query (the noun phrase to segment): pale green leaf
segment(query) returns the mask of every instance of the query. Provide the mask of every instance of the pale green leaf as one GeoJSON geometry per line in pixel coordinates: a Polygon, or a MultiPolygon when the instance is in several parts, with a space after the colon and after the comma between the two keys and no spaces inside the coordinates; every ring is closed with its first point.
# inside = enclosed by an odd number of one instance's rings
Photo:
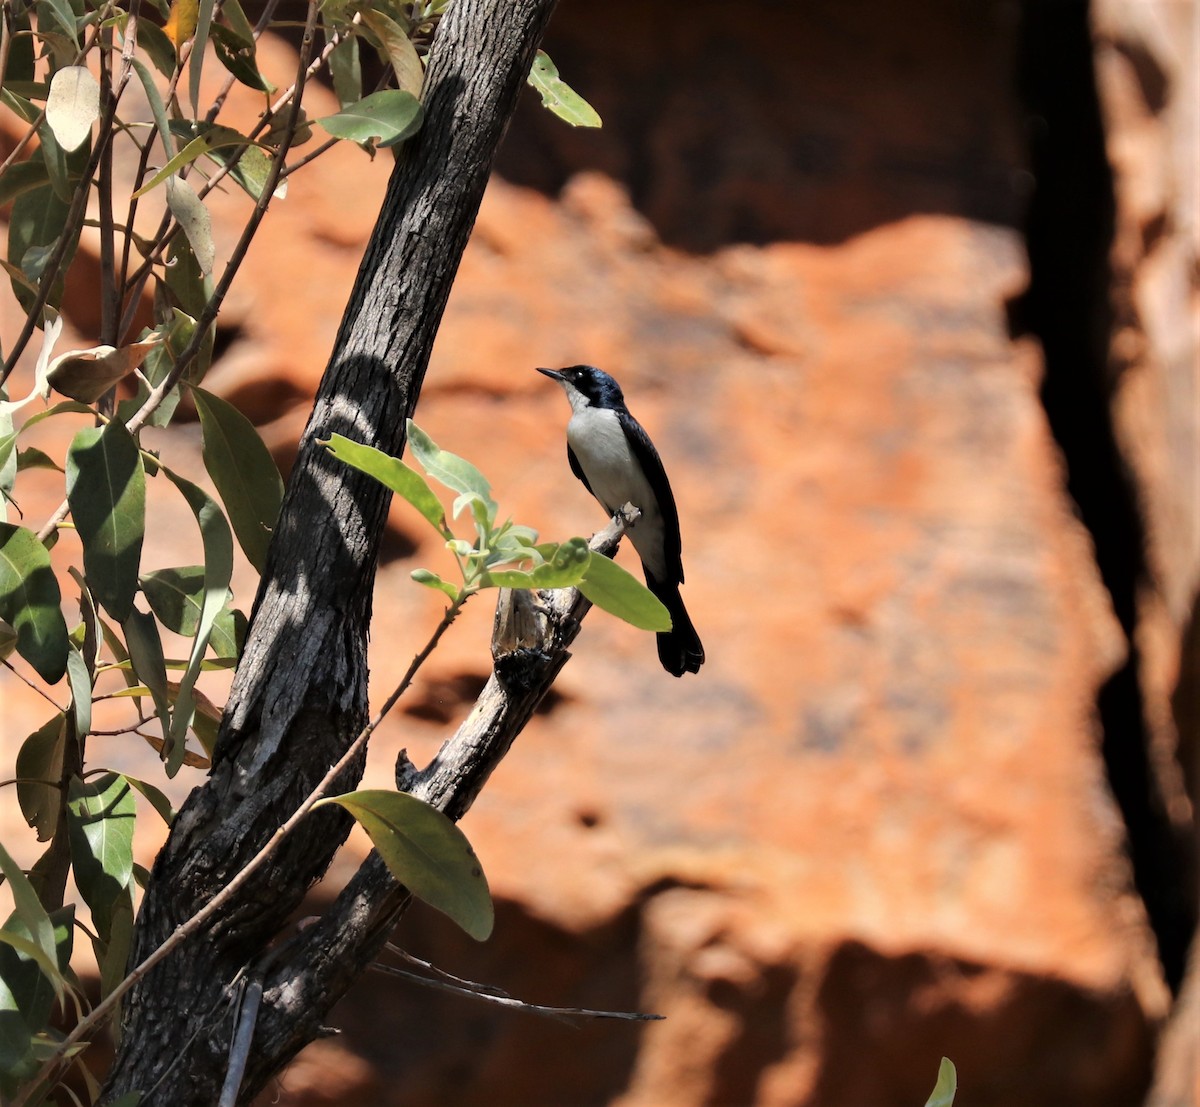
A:
{"type": "Polygon", "coordinates": [[[527,82],[540,93],[543,105],[570,125],[597,128],[602,125],[601,118],[592,106],[560,78],[557,68],[545,52],[538,50],[527,82]]]}
{"type": "Polygon", "coordinates": [[[947,1058],[943,1057],[940,1063],[936,1086],[924,1107],[952,1107],[957,1089],[957,1076],[954,1064],[947,1058]]]}
{"type": "Polygon", "coordinates": [[[92,126],[100,116],[100,89],[97,80],[85,66],[69,66],[60,69],[53,75],[46,104],[46,119],[60,145],[68,152],[79,148],[90,135],[92,126]]]}
{"type": "MultiPolygon", "coordinates": [[[[173,158],[176,152],[175,144],[166,110],[155,80],[141,60],[134,59],[132,63],[141,83],[147,98],[159,137],[168,159],[173,158]]],[[[146,23],[139,22],[138,33],[139,45],[145,45],[144,38],[146,23]]],[[[171,49],[173,58],[173,46],[171,49]]]]}
{"type": "Polygon", "coordinates": [[[444,509],[439,499],[422,476],[402,461],[375,448],[355,442],[337,433],[323,443],[334,457],[371,476],[408,502],[442,535],[448,534],[444,509]]]}
{"type": "Polygon", "coordinates": [[[133,938],[133,889],[130,883],[117,894],[109,908],[106,939],[94,944],[100,969],[100,997],[105,999],[125,977],[133,938]]]}
{"type": "Polygon", "coordinates": [[[442,592],[452,599],[458,599],[461,589],[453,584],[444,580],[438,575],[427,569],[419,568],[411,571],[411,579],[418,583],[442,592]]]}
{"type": "Polygon", "coordinates": [[[215,242],[213,237],[211,216],[203,202],[188,182],[177,174],[167,179],[165,189],[167,204],[188,240],[201,271],[206,275],[212,272],[215,259],[215,242]]]}
{"type": "Polygon", "coordinates": [[[327,60],[339,106],[344,109],[362,99],[362,80],[358,38],[350,36],[339,41],[329,55],[327,60]]]}
{"type": "Polygon", "coordinates": [[[491,496],[490,483],[476,467],[465,459],[441,448],[420,428],[410,419],[407,424],[408,445],[413,455],[431,477],[458,493],[474,493],[486,507],[485,513],[489,524],[494,520],[498,509],[491,496]]]}
{"type": "Polygon", "coordinates": [[[579,591],[595,605],[640,629],[658,632],[669,631],[671,627],[670,615],[665,607],[642,583],[613,561],[596,552],[592,552],[588,565],[578,587],[579,591]]]}
{"type": "Polygon", "coordinates": [[[315,121],[335,137],[362,143],[373,143],[381,147],[390,147],[403,141],[419,130],[423,119],[423,110],[419,101],[410,93],[393,89],[387,89],[371,94],[334,115],[320,118],[315,121]]]}
{"type": "Polygon", "coordinates": [[[553,550],[543,550],[544,562],[529,570],[494,570],[484,574],[484,586],[516,588],[541,588],[549,589],[575,586],[579,584],[590,564],[590,552],[586,541],[582,538],[575,538],[563,543],[553,550]]]}

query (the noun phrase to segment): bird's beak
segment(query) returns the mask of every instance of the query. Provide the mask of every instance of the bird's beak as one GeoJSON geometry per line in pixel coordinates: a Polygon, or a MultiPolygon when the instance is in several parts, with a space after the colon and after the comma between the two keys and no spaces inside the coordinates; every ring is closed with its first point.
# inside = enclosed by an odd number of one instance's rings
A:
{"type": "Polygon", "coordinates": [[[561,383],[564,383],[564,377],[561,371],[538,367],[536,371],[561,383]]]}

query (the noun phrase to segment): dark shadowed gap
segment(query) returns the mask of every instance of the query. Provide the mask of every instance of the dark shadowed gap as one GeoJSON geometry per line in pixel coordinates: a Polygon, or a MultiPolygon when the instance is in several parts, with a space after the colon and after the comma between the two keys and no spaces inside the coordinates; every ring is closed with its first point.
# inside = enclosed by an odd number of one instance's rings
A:
{"type": "Polygon", "coordinates": [[[1046,359],[1042,398],[1051,428],[1065,458],[1069,492],[1093,538],[1098,567],[1128,642],[1128,660],[1101,688],[1097,703],[1107,775],[1126,827],[1135,882],[1155,934],[1165,977],[1172,990],[1178,992],[1197,918],[1192,891],[1193,851],[1172,825],[1151,768],[1135,633],[1137,589],[1145,576],[1145,535],[1135,487],[1117,447],[1110,409],[1113,387],[1109,342],[1114,320],[1108,294],[1110,280],[1109,253],[1114,234],[1115,200],[1095,79],[1087,0],[1026,0],[1023,7],[1019,79],[1028,117],[1031,165],[1037,183],[1026,221],[1031,285],[1015,312],[1017,325],[1040,338],[1046,359]]]}

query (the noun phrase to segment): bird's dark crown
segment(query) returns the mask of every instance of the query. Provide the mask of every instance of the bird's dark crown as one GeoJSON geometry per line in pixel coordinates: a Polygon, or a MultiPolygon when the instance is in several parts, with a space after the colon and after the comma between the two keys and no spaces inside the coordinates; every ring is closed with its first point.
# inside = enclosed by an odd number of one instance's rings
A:
{"type": "Polygon", "coordinates": [[[558,370],[539,369],[539,371],[572,387],[585,397],[591,406],[600,407],[615,407],[624,403],[623,393],[619,384],[612,376],[593,366],[582,364],[558,370]]]}

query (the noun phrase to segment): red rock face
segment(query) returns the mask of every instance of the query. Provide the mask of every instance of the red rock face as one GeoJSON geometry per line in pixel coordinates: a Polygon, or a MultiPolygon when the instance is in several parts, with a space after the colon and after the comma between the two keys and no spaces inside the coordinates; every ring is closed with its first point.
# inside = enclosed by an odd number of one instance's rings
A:
{"type": "MultiPolygon", "coordinates": [[[[1035,165],[1030,140],[1049,124],[1028,73],[1046,61],[1020,4],[829,2],[799,5],[564,4],[546,49],[606,120],[600,134],[569,130],[528,102],[509,135],[452,297],[416,418],[440,443],[482,464],[505,510],[551,537],[592,531],[603,521],[564,459],[565,403],[532,366],[593,362],[614,373],[662,452],[680,503],[688,602],[710,658],[699,676],[674,682],[657,667],[652,639],[593,612],[547,710],[534,720],[465,822],[500,904],[496,938],[476,949],[418,910],[395,937],[412,952],[536,1002],[659,1012],[666,1022],[562,1028],[371,977],[334,1014],[348,1035],[282,1082],[287,1102],[528,1105],[889,1107],[924,1102],[943,1053],[958,1063],[963,1104],[1129,1105],[1141,1100],[1169,997],[1146,904],[1185,869],[1135,873],[1103,757],[1114,738],[1102,691],[1124,670],[1138,696],[1132,749],[1143,740],[1169,833],[1182,837],[1192,817],[1170,703],[1195,656],[1182,648],[1200,574],[1196,473],[1196,239],[1157,232],[1195,204],[1176,175],[1196,151],[1169,113],[1184,113],[1181,62],[1155,38],[1145,49],[1172,77],[1151,110],[1117,28],[1091,38],[1082,5],[1055,27],[1098,68],[1097,183],[1113,200],[1109,232],[1094,226],[1058,286],[1031,272],[1025,225],[1033,188],[1056,188],[1053,159],[1035,165]],[[1130,483],[1112,492],[1145,528],[1146,578],[1123,576],[1106,560],[1103,493],[1082,520],[1074,497],[1085,462],[1042,394],[1067,379],[1043,351],[1071,349],[1071,333],[1102,378],[1076,380],[1087,436],[1108,433],[1130,483]],[[1109,388],[1109,350],[1125,351],[1119,388],[1109,388]],[[1143,150],[1154,150],[1161,175],[1147,181],[1143,150]],[[338,1071],[336,1092],[322,1091],[321,1068],[338,1071]]],[[[224,316],[230,347],[209,381],[251,413],[286,465],[326,359],[388,168],[341,149],[318,161],[273,208],[224,316]]],[[[379,733],[369,782],[386,784],[397,748],[431,756],[486,674],[489,614],[480,603],[437,655],[412,707],[379,733]]],[[[414,564],[441,568],[439,545],[400,510],[392,513],[394,559],[381,571],[372,639],[374,696],[382,701],[435,616],[438,602],[407,582],[414,564]]],[[[1136,5],[1107,0],[1097,15],[1116,27],[1136,5]]],[[[1050,225],[1045,257],[1063,257],[1050,225]]]]}

